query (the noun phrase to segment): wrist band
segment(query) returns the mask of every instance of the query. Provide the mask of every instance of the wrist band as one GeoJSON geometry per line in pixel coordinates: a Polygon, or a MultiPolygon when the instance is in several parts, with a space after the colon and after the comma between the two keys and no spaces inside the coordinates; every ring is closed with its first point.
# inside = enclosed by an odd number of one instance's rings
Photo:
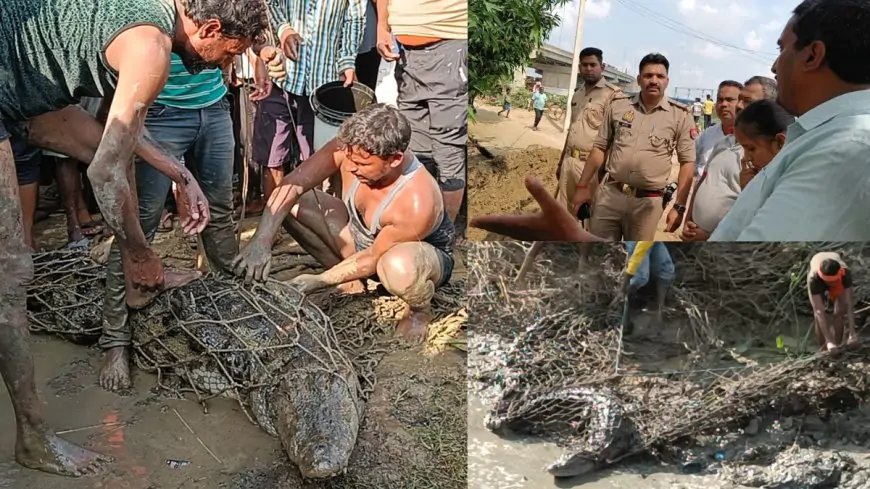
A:
{"type": "Polygon", "coordinates": [[[587,187],[587,185],[585,184],[579,184],[575,187],[578,189],[586,189],[587,187]]]}

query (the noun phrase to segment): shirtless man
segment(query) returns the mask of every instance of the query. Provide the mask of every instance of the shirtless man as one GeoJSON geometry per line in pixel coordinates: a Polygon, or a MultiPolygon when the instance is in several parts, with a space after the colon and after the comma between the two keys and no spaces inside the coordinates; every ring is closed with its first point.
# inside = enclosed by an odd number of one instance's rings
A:
{"type": "Polygon", "coordinates": [[[454,227],[447,214],[438,184],[408,147],[412,132],[409,123],[395,108],[382,104],[373,104],[361,110],[342,125],[337,136],[285,177],[270,199],[253,238],[241,251],[234,263],[236,273],[249,279],[265,280],[269,273],[272,239],[282,223],[289,234],[328,270],[320,274],[299,276],[290,281],[306,293],[341,284],[360,286],[360,280],[377,276],[387,290],[406,302],[406,312],[398,327],[397,335],[413,342],[425,340],[431,318],[430,305],[435,289],[449,281],[453,267],[454,227]],[[320,182],[340,171],[344,202],[317,190],[320,182]]]}
{"type": "MultiPolygon", "coordinates": [[[[167,80],[171,50],[180,54],[190,69],[225,65],[249,47],[268,25],[262,0],[185,0],[4,0],[0,12],[0,274],[0,371],[11,397],[17,423],[16,460],[26,467],[74,477],[100,470],[107,458],[59,439],[46,423],[35,387],[25,311],[25,284],[32,276],[32,261],[24,242],[13,150],[10,139],[25,140],[31,146],[45,148],[91,164],[88,171],[103,216],[121,246],[127,286],[127,302],[133,307],[146,305],[161,289],[185,283],[196,275],[164,272],[160,259],[148,245],[137,219],[136,202],[129,176],[134,152],[175,181],[179,189],[179,204],[189,209],[184,226],[188,232],[200,232],[208,221],[208,208],[201,191],[187,170],[141,133],[146,110],[167,80]],[[75,106],[81,96],[106,97],[114,86],[114,94],[105,129],[89,114],[75,106]]],[[[272,47],[259,51],[263,58],[274,62],[280,57],[272,47]]]]}
{"type": "Polygon", "coordinates": [[[820,252],[812,257],[807,277],[807,288],[814,315],[815,338],[819,346],[830,351],[835,351],[845,340],[845,344],[855,344],[859,338],[855,324],[854,304],[852,295],[853,287],[852,276],[845,263],[837,253],[831,252],[820,252]],[[834,308],[833,323],[833,329],[827,326],[826,303],[832,303],[834,308]],[[847,325],[846,331],[848,336],[844,338],[844,319],[847,325]]]}

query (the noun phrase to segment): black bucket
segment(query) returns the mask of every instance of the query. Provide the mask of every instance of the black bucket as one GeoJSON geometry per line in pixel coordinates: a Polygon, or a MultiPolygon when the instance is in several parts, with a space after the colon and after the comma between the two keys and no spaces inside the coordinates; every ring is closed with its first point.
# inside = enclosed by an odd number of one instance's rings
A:
{"type": "Polygon", "coordinates": [[[315,151],[334,138],[341,124],[348,118],[363,108],[376,102],[375,93],[368,87],[357,82],[348,87],[344,87],[342,81],[336,81],[325,84],[317,88],[310,97],[310,103],[315,116],[314,147],[315,151]]]}

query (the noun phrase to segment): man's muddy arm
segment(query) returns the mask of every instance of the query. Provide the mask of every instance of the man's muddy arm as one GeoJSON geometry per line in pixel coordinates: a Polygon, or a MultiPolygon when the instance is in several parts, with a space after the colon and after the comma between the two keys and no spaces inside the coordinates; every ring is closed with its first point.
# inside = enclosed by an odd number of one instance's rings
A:
{"type": "Polygon", "coordinates": [[[810,297],[811,304],[813,311],[813,315],[816,323],[823,333],[826,341],[829,339],[829,335],[824,304],[821,295],[815,294],[810,297]]]}
{"type": "Polygon", "coordinates": [[[430,201],[425,203],[415,202],[415,206],[408,206],[392,213],[391,219],[385,223],[383,228],[378,234],[371,247],[353,254],[332,268],[324,272],[319,276],[325,286],[337,285],[355,280],[364,279],[375,274],[378,262],[384,254],[397,244],[408,242],[417,242],[433,231],[437,224],[435,216],[439,215],[444,210],[438,208],[430,201]]]}
{"type": "Polygon", "coordinates": [[[318,187],[323,181],[331,176],[339,169],[342,156],[341,146],[334,138],[295,169],[285,176],[279,186],[275,189],[270,197],[252,240],[258,239],[271,243],[280,226],[290,211],[304,193],[318,187]]]}
{"type": "Polygon", "coordinates": [[[120,35],[107,50],[107,56],[113,54],[120,58],[116,64],[119,72],[118,82],[108,115],[102,140],[88,169],[88,176],[94,189],[94,193],[108,225],[115,233],[120,245],[133,253],[149,249],[138,219],[137,207],[127,176],[128,166],[132,164],[133,153],[139,142],[147,109],[160,92],[168,77],[170,44],[168,37],[126,36],[122,42],[121,37],[132,32],[128,31],[120,35]],[[114,44],[121,41],[123,48],[114,44]]]}

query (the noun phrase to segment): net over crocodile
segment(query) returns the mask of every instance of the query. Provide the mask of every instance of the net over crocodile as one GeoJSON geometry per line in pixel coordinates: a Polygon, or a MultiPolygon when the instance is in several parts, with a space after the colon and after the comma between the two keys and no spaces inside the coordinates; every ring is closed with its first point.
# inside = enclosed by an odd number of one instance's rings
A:
{"type": "MultiPolygon", "coordinates": [[[[181,288],[169,290],[145,308],[130,314],[134,335],[135,362],[140,368],[157,374],[160,385],[177,391],[194,393],[201,401],[218,395],[238,399],[248,416],[267,432],[280,440],[287,454],[306,478],[328,478],[344,472],[354,447],[364,410],[363,393],[354,365],[340,349],[330,318],[295,289],[277,281],[247,287],[233,277],[209,275],[181,288]]],[[[92,341],[99,335],[103,270],[84,253],[51,252],[34,255],[35,275],[28,289],[28,308],[33,330],[61,335],[81,343],[92,341]]]]}

